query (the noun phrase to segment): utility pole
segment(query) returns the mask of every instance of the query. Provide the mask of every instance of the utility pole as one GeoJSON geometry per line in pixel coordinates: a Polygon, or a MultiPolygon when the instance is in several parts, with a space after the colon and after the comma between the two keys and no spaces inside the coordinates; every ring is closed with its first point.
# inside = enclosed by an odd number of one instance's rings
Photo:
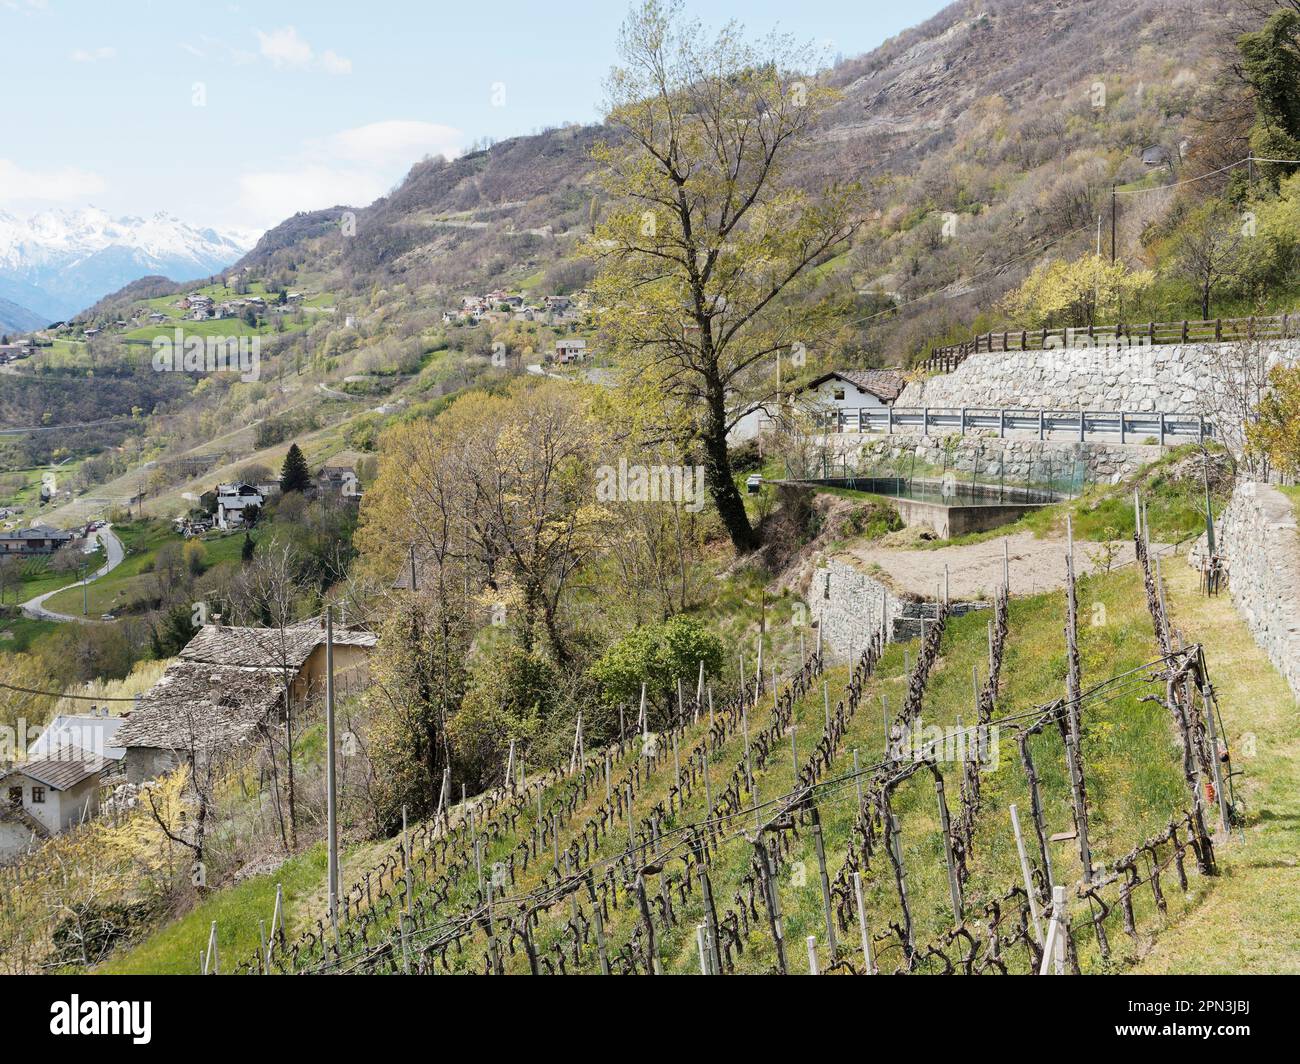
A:
{"type": "Polygon", "coordinates": [[[1116,227],[1117,201],[1116,184],[1112,181],[1111,200],[1111,262],[1113,265],[1116,260],[1116,227]]]}
{"type": "Polygon", "coordinates": [[[1203,477],[1207,542],[1207,553],[1212,558],[1217,553],[1216,542],[1209,477],[1208,449],[1203,447],[1203,477]]]}
{"type": "Polygon", "coordinates": [[[337,792],[334,669],[333,660],[333,606],[326,606],[326,690],[327,762],[327,825],[329,912],[331,923],[337,937],[339,881],[337,817],[337,792]]]}

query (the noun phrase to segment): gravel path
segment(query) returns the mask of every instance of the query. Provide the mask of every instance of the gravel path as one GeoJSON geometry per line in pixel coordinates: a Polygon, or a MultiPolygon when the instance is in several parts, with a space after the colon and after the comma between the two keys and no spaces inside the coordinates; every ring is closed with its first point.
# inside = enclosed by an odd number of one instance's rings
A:
{"type": "MultiPolygon", "coordinates": [[[[1003,579],[1003,543],[1007,546],[1012,595],[1026,595],[1065,586],[1065,538],[1039,538],[1027,531],[1001,538],[944,548],[913,550],[867,545],[846,549],[837,556],[881,578],[897,592],[933,599],[941,589],[947,565],[950,597],[954,599],[988,598],[1003,579]]],[[[1105,567],[1105,545],[1093,542],[1076,542],[1076,572],[1082,575],[1105,567]]],[[[1112,565],[1133,561],[1133,544],[1128,541],[1116,541],[1112,565]]]]}

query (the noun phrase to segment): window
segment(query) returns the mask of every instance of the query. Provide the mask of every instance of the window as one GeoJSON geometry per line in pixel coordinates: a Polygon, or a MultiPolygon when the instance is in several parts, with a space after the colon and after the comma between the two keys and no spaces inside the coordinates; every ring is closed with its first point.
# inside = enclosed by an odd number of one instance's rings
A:
{"type": "Polygon", "coordinates": [[[8,797],[9,801],[12,805],[19,806],[22,804],[23,790],[22,786],[17,786],[8,788],[8,797]]]}
{"type": "Polygon", "coordinates": [[[31,798],[32,804],[43,804],[45,801],[45,787],[41,786],[33,786],[31,798]]]}
{"type": "Polygon", "coordinates": [[[838,401],[844,401],[846,396],[846,391],[843,386],[833,388],[833,398],[838,401]]]}

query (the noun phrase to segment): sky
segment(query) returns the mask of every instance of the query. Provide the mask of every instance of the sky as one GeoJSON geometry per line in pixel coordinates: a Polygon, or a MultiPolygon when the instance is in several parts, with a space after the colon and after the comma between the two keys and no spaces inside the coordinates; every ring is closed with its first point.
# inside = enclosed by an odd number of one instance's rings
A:
{"type": "MultiPolygon", "coordinates": [[[[485,137],[499,140],[570,122],[599,121],[603,81],[616,56],[617,31],[629,8],[620,0],[555,0],[547,4],[497,0],[491,4],[370,0],[241,3],[187,0],[0,0],[0,95],[0,211],[23,216],[48,208],[96,206],[116,216],[148,216],[163,210],[193,224],[229,229],[264,230],[296,212],[338,204],[364,205],[396,186],[414,162],[431,154],[453,155],[485,137]]],[[[723,0],[687,0],[687,11],[714,27],[735,16],[755,35],[778,29],[848,57],[865,52],[946,6],[941,0],[723,0]]]]}

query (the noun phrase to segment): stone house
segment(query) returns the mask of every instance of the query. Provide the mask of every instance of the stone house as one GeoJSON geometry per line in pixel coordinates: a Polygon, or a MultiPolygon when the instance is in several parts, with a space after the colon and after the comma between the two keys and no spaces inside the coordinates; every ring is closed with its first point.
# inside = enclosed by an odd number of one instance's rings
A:
{"type": "MultiPolygon", "coordinates": [[[[324,627],[316,622],[283,629],[228,626],[218,621],[203,627],[139,702],[115,736],[115,744],[125,748],[127,782],[140,783],[176,768],[193,750],[209,751],[254,741],[259,730],[283,720],[286,695],[296,710],[323,700],[326,687],[326,651],[324,627]]],[[[366,682],[369,656],[377,642],[374,633],[337,625],[334,634],[334,670],[336,689],[345,693],[358,688],[366,682]]]]}
{"type": "Polygon", "coordinates": [[[20,762],[0,778],[0,860],[22,852],[35,841],[59,833],[97,813],[100,778],[108,763],[103,757],[75,747],[64,746],[51,755],[20,762]]]}

